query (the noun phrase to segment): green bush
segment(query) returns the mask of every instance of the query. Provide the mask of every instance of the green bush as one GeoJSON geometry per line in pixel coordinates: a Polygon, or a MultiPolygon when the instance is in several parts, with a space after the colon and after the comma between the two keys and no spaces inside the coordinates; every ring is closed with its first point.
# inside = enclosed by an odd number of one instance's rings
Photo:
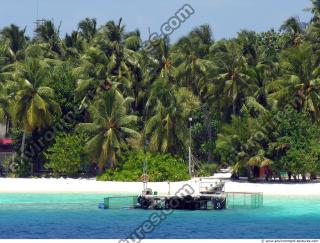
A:
{"type": "Polygon", "coordinates": [[[9,166],[12,168],[9,168],[8,175],[10,177],[17,177],[24,178],[29,176],[31,171],[31,163],[29,160],[25,160],[21,161],[20,158],[21,157],[15,157],[12,163],[12,166],[9,166]]]}
{"type": "Polygon", "coordinates": [[[49,148],[45,154],[45,156],[48,161],[49,162],[45,164],[45,168],[52,169],[54,175],[62,175],[73,176],[77,174],[81,169],[81,156],[83,152],[83,148],[87,139],[85,135],[81,134],[69,134],[61,133],[56,135],[55,142],[52,147],[49,148]]]}
{"type": "Polygon", "coordinates": [[[202,165],[201,166],[199,176],[211,176],[215,173],[216,173],[218,169],[218,165],[214,163],[206,163],[202,165]]]}
{"type": "MultiPolygon", "coordinates": [[[[150,181],[181,181],[190,179],[188,173],[188,167],[187,163],[180,159],[174,158],[173,156],[166,154],[155,154],[147,153],[146,155],[148,166],[148,174],[150,181]]],[[[143,163],[145,159],[144,151],[139,151],[137,152],[129,152],[124,155],[119,162],[119,166],[115,169],[110,169],[105,173],[97,178],[98,180],[111,181],[140,181],[140,178],[143,173],[143,163]]]]}

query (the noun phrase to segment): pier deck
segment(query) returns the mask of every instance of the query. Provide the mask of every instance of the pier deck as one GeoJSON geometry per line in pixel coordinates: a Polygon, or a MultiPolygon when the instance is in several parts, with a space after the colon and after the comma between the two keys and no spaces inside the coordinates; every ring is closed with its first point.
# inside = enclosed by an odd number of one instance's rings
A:
{"type": "Polygon", "coordinates": [[[191,210],[218,210],[236,208],[258,208],[263,207],[263,193],[235,192],[221,192],[223,193],[211,194],[205,194],[181,196],[161,195],[152,195],[130,196],[118,196],[112,197],[112,196],[104,198],[104,202],[98,206],[103,209],[116,208],[128,208],[151,209],[157,210],[166,209],[191,210]]]}

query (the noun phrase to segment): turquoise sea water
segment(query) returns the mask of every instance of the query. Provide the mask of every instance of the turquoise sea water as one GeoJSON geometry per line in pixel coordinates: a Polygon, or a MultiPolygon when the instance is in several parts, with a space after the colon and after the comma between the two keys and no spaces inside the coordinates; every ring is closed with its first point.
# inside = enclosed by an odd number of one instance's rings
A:
{"type": "MultiPolygon", "coordinates": [[[[96,239],[107,238],[125,238],[144,222],[153,211],[148,211],[128,209],[116,209],[102,210],[97,207],[105,195],[81,194],[0,194],[0,238],[92,238],[96,239]]],[[[264,197],[264,207],[260,209],[230,209],[223,211],[176,211],[164,220],[150,233],[146,234],[146,238],[199,238],[203,239],[210,238],[251,238],[320,238],[320,198],[292,197],[264,197]]]]}

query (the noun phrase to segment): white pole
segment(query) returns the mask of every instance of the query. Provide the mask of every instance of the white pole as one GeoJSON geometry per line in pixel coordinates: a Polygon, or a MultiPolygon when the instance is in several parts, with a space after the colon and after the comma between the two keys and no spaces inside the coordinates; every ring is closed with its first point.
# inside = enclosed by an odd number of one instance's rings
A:
{"type": "Polygon", "coordinates": [[[147,178],[148,180],[147,175],[147,154],[146,149],[147,145],[147,141],[145,139],[144,144],[144,156],[143,171],[143,188],[144,192],[146,191],[147,187],[147,178]]]}
{"type": "Polygon", "coordinates": [[[192,143],[192,136],[191,132],[192,126],[192,119],[190,116],[189,120],[190,124],[189,131],[189,172],[191,179],[193,176],[192,161],[192,153],[191,149],[192,143]]]}
{"type": "Polygon", "coordinates": [[[192,166],[191,151],[191,147],[189,147],[189,173],[192,179],[192,166]]]}

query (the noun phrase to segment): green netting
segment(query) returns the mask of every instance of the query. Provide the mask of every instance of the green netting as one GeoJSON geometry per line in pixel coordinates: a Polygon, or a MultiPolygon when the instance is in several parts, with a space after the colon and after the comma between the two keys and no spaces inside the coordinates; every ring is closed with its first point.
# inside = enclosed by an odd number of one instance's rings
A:
{"type": "Polygon", "coordinates": [[[227,195],[227,208],[259,208],[263,207],[263,194],[261,193],[244,193],[228,192],[227,195]]]}
{"type": "Polygon", "coordinates": [[[104,199],[104,208],[107,209],[112,208],[110,209],[123,208],[132,208],[136,205],[137,201],[137,196],[121,196],[117,197],[108,197],[104,199]]]}

